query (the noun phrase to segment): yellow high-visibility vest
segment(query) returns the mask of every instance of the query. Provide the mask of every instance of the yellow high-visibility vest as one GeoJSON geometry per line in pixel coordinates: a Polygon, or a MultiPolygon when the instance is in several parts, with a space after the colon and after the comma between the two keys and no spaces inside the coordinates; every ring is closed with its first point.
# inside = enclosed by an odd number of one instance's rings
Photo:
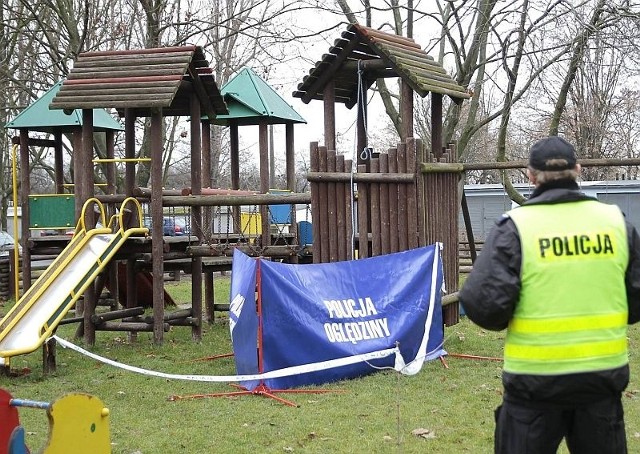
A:
{"type": "Polygon", "coordinates": [[[521,285],[520,297],[508,327],[504,353],[504,371],[517,374],[556,375],[604,370],[620,367],[628,363],[627,342],[627,325],[628,307],[626,298],[625,275],[629,255],[624,217],[617,206],[604,204],[593,200],[554,204],[525,205],[508,212],[518,230],[522,248],[521,285]]]}

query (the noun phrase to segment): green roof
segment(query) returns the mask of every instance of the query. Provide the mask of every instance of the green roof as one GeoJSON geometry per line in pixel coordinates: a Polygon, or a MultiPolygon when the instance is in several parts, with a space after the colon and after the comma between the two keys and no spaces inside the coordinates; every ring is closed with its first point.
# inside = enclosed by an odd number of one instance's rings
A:
{"type": "MultiPolygon", "coordinates": [[[[23,129],[50,133],[59,132],[67,132],[82,126],[82,110],[78,109],[72,111],[71,114],[65,114],[63,110],[50,110],[49,105],[60,89],[63,81],[59,81],[48,91],[41,97],[25,109],[11,121],[6,124],[4,128],[23,129]]],[[[93,109],[94,131],[103,131],[110,130],[119,131],[124,129],[121,124],[117,121],[103,109],[93,109]]]]}
{"type": "Polygon", "coordinates": [[[221,92],[228,106],[229,115],[217,115],[214,123],[220,125],[228,125],[233,119],[240,125],[253,125],[265,122],[269,124],[306,123],[304,119],[269,85],[250,68],[243,68],[238,74],[231,79],[222,87],[221,92]]]}

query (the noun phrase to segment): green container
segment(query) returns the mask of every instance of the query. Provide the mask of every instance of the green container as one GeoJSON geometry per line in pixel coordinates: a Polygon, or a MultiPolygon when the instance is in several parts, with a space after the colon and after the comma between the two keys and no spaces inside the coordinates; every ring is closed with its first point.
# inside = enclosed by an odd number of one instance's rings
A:
{"type": "Polygon", "coordinates": [[[30,228],[35,229],[63,229],[75,227],[75,198],[73,194],[48,194],[44,195],[29,195],[30,228]]]}

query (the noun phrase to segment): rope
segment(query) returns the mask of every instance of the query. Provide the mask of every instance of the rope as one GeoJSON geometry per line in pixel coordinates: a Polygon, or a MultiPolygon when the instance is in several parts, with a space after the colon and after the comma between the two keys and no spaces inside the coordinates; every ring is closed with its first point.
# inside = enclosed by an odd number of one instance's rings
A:
{"type": "MultiPolygon", "coordinates": [[[[357,127],[354,131],[354,144],[352,160],[353,164],[350,179],[351,215],[352,228],[351,231],[351,247],[352,255],[355,259],[355,238],[357,227],[355,209],[356,211],[355,203],[353,203],[355,196],[355,184],[353,178],[354,173],[357,172],[357,127]]],[[[357,95],[357,104],[361,111],[365,134],[367,134],[367,145],[368,143],[368,133],[366,112],[365,105],[363,101],[363,77],[364,70],[362,66],[362,60],[358,60],[357,67],[358,80],[357,95]]],[[[371,149],[367,146],[358,154],[362,160],[369,160],[371,157],[371,149]]]]}

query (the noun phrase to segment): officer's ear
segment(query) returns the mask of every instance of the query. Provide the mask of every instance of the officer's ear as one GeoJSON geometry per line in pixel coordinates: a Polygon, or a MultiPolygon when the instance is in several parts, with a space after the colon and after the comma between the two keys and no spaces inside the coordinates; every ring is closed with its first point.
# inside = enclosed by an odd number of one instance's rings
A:
{"type": "Polygon", "coordinates": [[[535,186],[537,181],[536,176],[532,171],[530,167],[527,167],[526,173],[530,183],[535,186]]]}

